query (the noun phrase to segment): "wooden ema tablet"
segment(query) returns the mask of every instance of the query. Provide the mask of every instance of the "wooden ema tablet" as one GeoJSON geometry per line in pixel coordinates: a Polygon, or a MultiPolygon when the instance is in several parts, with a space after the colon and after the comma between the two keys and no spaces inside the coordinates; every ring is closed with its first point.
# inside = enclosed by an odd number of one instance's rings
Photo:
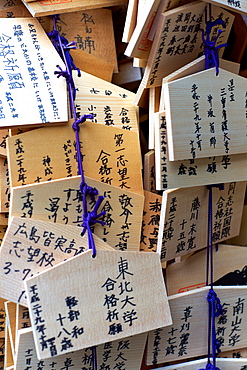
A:
{"type": "Polygon", "coordinates": [[[24,2],[25,5],[32,15],[34,17],[44,16],[48,15],[57,14],[87,10],[114,6],[122,4],[126,4],[126,0],[89,0],[85,3],[83,3],[79,0],[37,0],[28,3],[24,2]]]}
{"type": "MultiPolygon", "coordinates": [[[[81,51],[85,51],[87,54],[91,54],[110,63],[114,68],[114,72],[118,72],[116,51],[112,18],[112,13],[110,9],[90,9],[84,12],[77,12],[61,14],[57,23],[57,28],[62,35],[70,42],[75,41],[77,48],[74,53],[71,49],[71,56],[80,55],[81,51]],[[104,35],[104,39],[102,39],[102,35],[104,35]]],[[[53,28],[53,24],[52,19],[46,18],[44,28],[46,32],[51,32],[53,28]]]]}
{"type": "MultiPolygon", "coordinates": [[[[166,281],[168,294],[171,295],[188,291],[205,286],[206,274],[206,250],[204,249],[190,256],[179,263],[168,265],[166,271],[166,281]]],[[[214,285],[247,285],[246,268],[247,248],[231,245],[219,244],[218,251],[213,248],[213,257],[215,269],[214,270],[214,285]]]]}
{"type": "MultiPolygon", "coordinates": [[[[11,187],[45,181],[74,176],[78,174],[75,145],[75,132],[72,126],[73,121],[70,121],[62,127],[47,127],[28,132],[12,137],[8,139],[8,151],[11,187]]],[[[115,127],[107,127],[87,121],[79,125],[80,131],[79,135],[81,144],[81,150],[83,157],[83,167],[85,175],[89,175],[99,181],[141,194],[143,193],[142,176],[142,167],[139,140],[137,133],[119,129],[115,127]]]]}
{"type": "Polygon", "coordinates": [[[7,301],[3,304],[5,304],[6,317],[6,321],[9,339],[10,341],[11,350],[13,358],[15,357],[15,352],[16,328],[16,306],[18,306],[14,303],[9,301],[7,301]]]}
{"type": "Polygon", "coordinates": [[[0,158],[0,212],[7,212],[9,211],[10,193],[9,171],[8,169],[7,158],[1,157],[0,158]]]}
{"type": "Polygon", "coordinates": [[[155,152],[153,151],[148,151],[144,156],[144,176],[143,180],[144,184],[144,188],[146,191],[155,192],[156,192],[155,173],[155,152]]]}
{"type": "MultiPolygon", "coordinates": [[[[42,370],[50,370],[55,365],[57,370],[61,370],[67,367],[67,369],[74,366],[75,369],[79,369],[88,370],[92,369],[92,352],[91,348],[88,348],[67,354],[62,354],[53,359],[38,360],[35,347],[32,330],[28,329],[19,331],[18,336],[18,347],[16,359],[16,370],[24,370],[28,363],[35,369],[42,365],[42,370]]],[[[144,333],[117,341],[112,341],[96,347],[97,364],[99,369],[104,368],[113,369],[121,366],[128,370],[136,370],[140,368],[147,335],[144,333]]]]}
{"type": "Polygon", "coordinates": [[[200,158],[194,160],[170,161],[168,159],[167,131],[166,128],[166,116],[165,112],[158,112],[156,119],[156,129],[155,144],[156,181],[156,190],[163,190],[184,187],[188,187],[209,184],[218,184],[227,181],[227,182],[236,181],[245,181],[247,178],[247,174],[244,170],[239,171],[240,167],[242,169],[246,168],[247,162],[247,154],[241,154],[225,155],[216,157],[200,158]]]}
{"type": "Polygon", "coordinates": [[[31,17],[31,15],[30,13],[23,3],[21,3],[21,4],[5,8],[0,10],[0,18],[18,18],[31,17]]]}
{"type": "MultiPolygon", "coordinates": [[[[230,370],[243,370],[247,368],[247,360],[246,358],[236,359],[228,359],[230,358],[221,359],[217,358],[219,359],[216,359],[216,365],[219,369],[230,370]]],[[[205,368],[207,364],[207,359],[199,359],[201,360],[197,360],[179,364],[175,365],[167,366],[163,367],[159,367],[160,370],[180,370],[178,369],[192,370],[205,369],[205,368]]],[[[212,360],[211,358],[211,362],[212,364],[212,360]]]]}
{"type": "MultiPolygon", "coordinates": [[[[23,329],[27,329],[25,328],[31,327],[30,317],[28,308],[19,304],[17,306],[16,318],[17,328],[17,336],[18,334],[18,330],[23,329]]],[[[16,350],[17,352],[17,349],[16,350]]]]}
{"type": "MultiPolygon", "coordinates": [[[[27,306],[26,296],[24,286],[24,280],[28,277],[53,266],[88,249],[88,240],[87,235],[81,237],[81,229],[75,226],[64,225],[41,221],[26,219],[22,219],[14,217],[11,221],[9,226],[0,251],[0,274],[2,283],[0,287],[0,296],[5,299],[27,306]]],[[[97,248],[112,249],[99,238],[94,237],[97,248]]]]}
{"type": "Polygon", "coordinates": [[[8,213],[0,213],[0,225],[3,226],[7,226],[8,224],[8,213]]]}
{"type": "Polygon", "coordinates": [[[1,245],[3,238],[7,229],[7,226],[3,225],[0,225],[0,245],[1,245]]]}
{"type": "Polygon", "coordinates": [[[247,4],[246,0],[214,0],[212,1],[210,0],[210,2],[217,5],[227,9],[231,11],[238,12],[238,13],[247,14],[247,4]]]}
{"type": "Polygon", "coordinates": [[[41,123],[58,122],[67,121],[67,106],[66,83],[64,78],[57,79],[54,72],[59,64],[61,68],[64,68],[64,64],[42,28],[38,21],[32,18],[3,18],[1,22],[2,31],[5,35],[2,44],[1,71],[2,69],[1,82],[2,87],[0,97],[1,101],[0,108],[0,127],[7,127],[29,125],[41,123]],[[14,58],[10,63],[9,55],[14,58]]]}
{"type": "MultiPolygon", "coordinates": [[[[39,184],[30,185],[13,188],[12,205],[10,213],[12,216],[23,217],[42,220],[49,221],[81,227],[82,219],[82,207],[81,194],[79,188],[81,180],[79,176],[61,180],[55,180],[39,184]]],[[[108,185],[86,177],[85,180],[88,186],[97,188],[100,195],[106,196],[98,212],[105,209],[106,213],[104,219],[106,224],[103,226],[96,224],[93,229],[95,234],[105,241],[111,246],[121,250],[139,250],[144,197],[140,195],[108,185]]],[[[88,211],[92,211],[94,205],[88,198],[89,204],[88,211]]]]}
{"type": "MultiPolygon", "coordinates": [[[[203,51],[203,45],[201,39],[201,29],[205,26],[204,19],[205,3],[197,1],[164,13],[160,17],[160,19],[150,53],[150,54],[143,78],[142,83],[143,87],[153,87],[162,85],[162,78],[198,57],[199,52],[203,51]]],[[[233,22],[234,16],[225,10],[212,5],[212,16],[215,20],[221,14],[223,20],[227,21],[227,25],[218,40],[217,45],[221,44],[226,42],[233,22]]],[[[220,57],[222,54],[223,50],[219,49],[220,57]]],[[[212,34],[218,33],[214,28],[212,34]]],[[[218,30],[220,26],[216,26],[218,30]]]]}
{"type": "Polygon", "coordinates": [[[8,131],[7,129],[1,129],[0,132],[0,156],[5,157],[7,156],[6,147],[6,140],[8,136],[9,136],[8,131]]]}
{"type": "Polygon", "coordinates": [[[149,89],[149,129],[148,144],[148,148],[151,149],[155,149],[154,140],[155,142],[155,122],[154,124],[155,117],[155,113],[159,111],[160,96],[161,92],[161,88],[160,87],[156,87],[156,88],[153,87],[149,89]]]}
{"type": "Polygon", "coordinates": [[[128,4],[127,11],[125,20],[123,33],[122,38],[122,42],[124,43],[128,43],[134,31],[136,24],[137,16],[138,0],[132,0],[128,2],[128,4]]]}
{"type": "Polygon", "coordinates": [[[105,99],[110,96],[117,98],[121,98],[128,101],[133,102],[134,98],[135,98],[136,94],[130,91],[119,86],[92,75],[81,70],[81,77],[78,77],[77,71],[73,71],[73,77],[77,90],[77,99],[82,100],[86,95],[91,96],[95,95],[103,97],[105,99]]]}
{"type": "Polygon", "coordinates": [[[160,326],[165,326],[171,324],[171,318],[158,254],[139,252],[103,251],[98,249],[96,258],[92,259],[92,251],[87,251],[76,257],[72,258],[49,270],[26,280],[29,308],[38,358],[45,358],[104,343],[149,331],[160,326]],[[43,320],[45,328],[41,339],[38,325],[34,322],[38,317],[43,320]],[[149,277],[149,282],[143,283],[143,270],[149,277]],[[152,291],[152,298],[150,302],[150,291],[152,291]]]}
{"type": "Polygon", "coordinates": [[[144,194],[145,198],[144,205],[143,216],[141,236],[140,246],[140,250],[156,252],[157,249],[158,235],[160,220],[160,216],[162,200],[161,196],[157,194],[145,191],[144,194]]]}
{"type": "MultiPolygon", "coordinates": [[[[169,191],[165,191],[163,194],[157,250],[161,255],[161,260],[166,261],[206,247],[208,243],[208,200],[209,192],[206,185],[201,187],[194,187],[169,191]]],[[[213,245],[227,239],[233,235],[238,235],[239,231],[245,194],[246,182],[240,182],[238,183],[228,183],[224,184],[224,191],[217,188],[212,189],[213,196],[212,205],[212,231],[213,245]]]]}
{"type": "Polygon", "coordinates": [[[4,369],[8,370],[7,369],[8,367],[12,367],[14,364],[14,360],[12,352],[10,340],[9,333],[7,326],[6,324],[5,331],[5,337],[4,354],[4,369]]]}
{"type": "Polygon", "coordinates": [[[215,76],[215,67],[169,83],[164,86],[166,118],[167,122],[167,131],[169,154],[169,160],[174,161],[186,159],[204,158],[210,156],[228,155],[242,153],[246,153],[246,141],[245,137],[246,125],[246,107],[245,109],[247,79],[231,73],[219,68],[219,75],[215,76]],[[236,117],[235,111],[238,111],[238,117],[236,117]]]}
{"type": "Polygon", "coordinates": [[[224,358],[229,358],[238,359],[247,358],[247,348],[240,348],[242,349],[232,350],[233,351],[220,352],[217,357],[224,358]]]}
{"type": "MultiPolygon", "coordinates": [[[[177,360],[183,360],[198,356],[202,356],[207,354],[207,340],[208,326],[207,322],[208,312],[208,306],[206,297],[210,287],[203,287],[191,292],[187,292],[175,295],[169,297],[169,302],[173,324],[165,328],[161,328],[150,333],[148,338],[147,361],[148,366],[177,360]]],[[[233,286],[235,287],[213,287],[223,306],[227,311],[225,315],[216,318],[216,336],[221,345],[224,350],[229,350],[243,348],[247,346],[247,336],[246,332],[247,320],[245,315],[247,294],[247,287],[233,286]]]]}

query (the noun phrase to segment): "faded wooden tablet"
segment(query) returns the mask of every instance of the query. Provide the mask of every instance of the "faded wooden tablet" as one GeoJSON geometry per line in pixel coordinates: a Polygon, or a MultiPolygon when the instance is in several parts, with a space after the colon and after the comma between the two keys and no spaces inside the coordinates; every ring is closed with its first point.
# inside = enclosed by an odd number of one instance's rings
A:
{"type": "MultiPolygon", "coordinates": [[[[167,261],[179,256],[187,254],[206,247],[208,243],[208,200],[209,192],[206,186],[185,188],[168,191],[163,192],[162,206],[160,217],[160,223],[157,247],[157,251],[160,253],[162,261],[167,261]]],[[[239,233],[245,194],[246,188],[246,182],[224,183],[224,191],[217,188],[212,189],[213,195],[212,206],[212,226],[213,230],[212,234],[213,244],[221,242],[239,233]]]]}
{"type": "MultiPolygon", "coordinates": [[[[41,184],[35,184],[13,188],[12,205],[10,213],[13,216],[36,219],[61,223],[65,225],[81,226],[82,222],[82,205],[81,194],[79,187],[81,180],[79,176],[66,179],[49,181],[41,184]]],[[[139,250],[144,197],[141,195],[122,189],[85,177],[86,183],[94,188],[98,189],[100,195],[104,195],[105,199],[99,209],[100,213],[102,209],[106,211],[106,215],[104,216],[105,226],[97,224],[93,227],[94,233],[114,248],[122,250],[139,250]]],[[[88,198],[89,204],[88,210],[92,211],[94,204],[88,198]]]]}
{"type": "Polygon", "coordinates": [[[18,334],[18,330],[23,329],[30,327],[31,327],[30,316],[29,317],[29,312],[28,308],[19,304],[17,306],[16,318],[17,326],[17,336],[18,334]]]}
{"type": "Polygon", "coordinates": [[[98,250],[96,258],[92,258],[91,251],[85,252],[49,270],[27,280],[26,283],[30,313],[37,353],[39,358],[46,358],[111,341],[142,333],[171,323],[171,319],[159,256],[155,254],[140,252],[103,251],[98,250]],[[45,326],[43,336],[40,335],[37,317],[42,319],[45,326]],[[150,278],[143,284],[143,270],[150,278]]]}
{"type": "MultiPolygon", "coordinates": [[[[8,138],[8,151],[10,174],[10,181],[12,187],[62,178],[74,176],[78,174],[78,167],[76,159],[75,140],[75,132],[72,127],[73,121],[69,121],[66,125],[58,127],[47,127],[38,129],[8,138]]],[[[81,150],[83,157],[83,167],[85,175],[96,179],[99,181],[141,194],[143,193],[142,178],[142,167],[139,141],[139,137],[137,133],[119,129],[115,127],[107,127],[87,121],[80,125],[80,131],[79,135],[81,144],[81,150]]]]}
{"type": "Polygon", "coordinates": [[[0,132],[0,156],[5,157],[7,156],[6,147],[6,140],[9,135],[9,134],[7,129],[1,129],[0,132]]]}
{"type": "Polygon", "coordinates": [[[246,181],[247,179],[247,154],[238,154],[218,156],[219,157],[198,158],[194,160],[170,161],[168,159],[167,131],[166,120],[166,116],[165,112],[158,112],[156,119],[156,132],[157,132],[155,145],[156,163],[156,186],[157,190],[163,190],[184,187],[188,187],[209,184],[218,184],[223,182],[246,181]]]}
{"type": "Polygon", "coordinates": [[[0,212],[8,212],[9,210],[10,196],[10,188],[9,173],[7,159],[8,158],[0,157],[0,212]]]}
{"type": "Polygon", "coordinates": [[[0,127],[8,127],[37,124],[41,123],[60,122],[67,121],[67,103],[66,82],[64,78],[58,79],[54,73],[58,64],[63,69],[64,65],[61,59],[39,23],[36,19],[30,18],[5,18],[1,20],[1,32],[5,35],[2,39],[2,54],[0,62],[1,67],[0,120],[0,127]]]}
{"type": "MultiPolygon", "coordinates": [[[[88,249],[88,240],[87,235],[81,237],[81,229],[75,226],[70,226],[35,220],[23,219],[14,217],[10,223],[1,247],[0,254],[0,277],[1,281],[0,290],[0,296],[7,300],[27,306],[26,295],[24,287],[24,280],[28,277],[54,266],[60,262],[79,254],[88,249]]],[[[97,248],[110,249],[112,248],[95,236],[94,238],[97,248]]]]}
{"type": "Polygon", "coordinates": [[[174,161],[186,159],[204,158],[211,156],[220,156],[242,153],[246,153],[246,132],[246,97],[247,79],[219,68],[219,75],[215,76],[215,67],[177,80],[163,85],[164,90],[169,156],[169,160],[174,161]]]}
{"type": "Polygon", "coordinates": [[[2,298],[0,298],[0,339],[3,339],[4,338],[5,328],[5,322],[6,314],[4,304],[5,300],[2,298]]]}
{"type": "MultiPolygon", "coordinates": [[[[56,357],[53,362],[51,359],[38,360],[35,347],[32,330],[30,329],[20,330],[18,334],[18,344],[16,362],[16,370],[23,370],[29,361],[32,366],[42,366],[42,370],[50,370],[52,362],[57,369],[75,366],[75,369],[81,369],[82,365],[84,370],[90,370],[92,365],[92,349],[88,348],[71,353],[68,355],[62,354],[56,357]]],[[[110,370],[117,366],[123,366],[127,370],[136,370],[140,368],[147,335],[148,334],[144,333],[117,341],[112,341],[96,347],[97,364],[99,368],[108,367],[110,370]]]]}
{"type": "MultiPolygon", "coordinates": [[[[201,36],[201,29],[205,27],[204,11],[206,6],[204,2],[196,2],[185,5],[161,14],[156,33],[152,46],[146,69],[143,77],[142,84],[145,87],[153,87],[162,85],[162,78],[173,72],[197,58],[199,53],[203,51],[203,46],[201,36]]],[[[217,41],[217,45],[227,42],[228,36],[233,22],[234,16],[225,10],[212,5],[212,16],[214,20],[219,16],[226,21],[227,25],[217,41]]],[[[212,29],[212,34],[216,34],[215,29],[212,29]]],[[[220,49],[220,55],[222,55],[223,49],[220,49]]],[[[216,26],[218,30],[220,26],[216,26]]]]}
{"type": "MultiPolygon", "coordinates": [[[[192,292],[188,292],[175,295],[169,297],[169,303],[173,320],[173,324],[165,328],[161,328],[150,333],[148,338],[147,361],[147,365],[154,365],[176,360],[182,360],[194,357],[207,355],[207,337],[208,327],[207,320],[208,306],[206,297],[210,287],[203,287],[192,292]]],[[[247,326],[246,309],[247,287],[233,286],[235,287],[215,287],[214,289],[220,299],[223,308],[227,310],[224,316],[216,317],[216,328],[217,338],[225,350],[237,349],[246,347],[247,343],[247,326]]]]}

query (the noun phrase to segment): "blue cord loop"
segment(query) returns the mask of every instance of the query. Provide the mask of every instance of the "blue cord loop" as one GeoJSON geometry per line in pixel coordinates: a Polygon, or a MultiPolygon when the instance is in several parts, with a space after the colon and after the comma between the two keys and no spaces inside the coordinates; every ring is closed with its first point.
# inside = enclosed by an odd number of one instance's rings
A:
{"type": "Polygon", "coordinates": [[[223,48],[221,47],[225,47],[228,45],[226,43],[216,46],[217,41],[219,37],[223,31],[222,30],[218,30],[217,34],[214,40],[210,40],[210,35],[212,28],[216,26],[217,25],[222,25],[223,28],[227,28],[225,22],[221,19],[219,18],[214,21],[206,21],[206,31],[202,30],[202,40],[204,44],[205,64],[205,68],[207,69],[215,67],[216,69],[216,77],[219,73],[219,60],[218,49],[223,48]]]}

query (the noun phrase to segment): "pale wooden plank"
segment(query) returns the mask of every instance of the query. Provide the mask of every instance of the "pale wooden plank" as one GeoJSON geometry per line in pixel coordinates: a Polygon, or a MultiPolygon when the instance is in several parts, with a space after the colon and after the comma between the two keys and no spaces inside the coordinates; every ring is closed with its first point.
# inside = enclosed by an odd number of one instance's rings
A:
{"type": "Polygon", "coordinates": [[[4,47],[9,47],[11,37],[11,45],[15,58],[15,64],[6,68],[7,56],[1,59],[2,78],[3,78],[0,98],[2,102],[1,107],[1,119],[0,128],[8,127],[46,123],[67,121],[67,105],[66,82],[64,78],[57,79],[54,72],[59,64],[61,68],[64,68],[64,64],[39,23],[36,19],[30,18],[19,18],[17,22],[14,18],[3,18],[1,21],[1,31],[7,35],[4,43],[4,47]],[[23,56],[23,50],[21,45],[25,45],[26,60],[23,56]],[[15,25],[22,34],[15,34],[14,29],[15,25]],[[30,72],[27,68],[34,68],[34,72],[30,72]],[[37,42],[33,42],[33,37],[37,38],[37,42]],[[32,54],[32,60],[29,58],[32,54]],[[25,96],[29,97],[28,101],[25,96]],[[33,109],[29,109],[31,105],[33,109]]]}
{"type": "Polygon", "coordinates": [[[164,85],[165,106],[167,125],[167,132],[169,155],[169,160],[174,161],[186,159],[205,158],[205,157],[246,153],[246,112],[245,103],[246,99],[245,95],[247,84],[246,79],[242,77],[219,68],[219,76],[215,76],[215,69],[213,68],[177,80],[164,85]],[[211,82],[215,80],[215,84],[211,82]],[[236,117],[236,110],[238,114],[236,117]]]}
{"type": "MultiPolygon", "coordinates": [[[[208,211],[208,198],[209,194],[207,186],[184,188],[167,191],[163,193],[162,205],[160,217],[160,223],[157,248],[157,252],[160,253],[162,262],[170,260],[206,247],[208,242],[208,221],[207,217],[208,211]]],[[[213,217],[212,222],[213,233],[212,236],[214,244],[221,242],[231,237],[231,235],[238,235],[239,232],[245,194],[246,186],[245,182],[224,183],[224,191],[217,188],[213,188],[212,213],[213,217]]]]}
{"type": "MultiPolygon", "coordinates": [[[[222,359],[218,359],[220,358],[216,359],[216,366],[225,370],[243,370],[247,365],[247,360],[246,358],[236,359],[227,359],[229,358],[222,359]]],[[[162,367],[159,367],[160,370],[176,370],[183,369],[192,370],[196,370],[204,368],[207,364],[207,359],[198,359],[200,360],[191,361],[184,363],[162,367]]],[[[211,358],[211,363],[213,363],[212,360],[211,358]]]]}
{"type": "MultiPolygon", "coordinates": [[[[23,217],[48,221],[77,226],[81,226],[82,220],[81,197],[79,189],[80,181],[80,176],[70,178],[61,180],[55,180],[39,184],[30,185],[13,188],[12,201],[10,212],[11,216],[23,217]]],[[[100,195],[104,195],[105,199],[99,209],[99,213],[103,208],[106,212],[104,219],[107,224],[103,227],[97,223],[94,227],[94,233],[110,245],[118,249],[139,250],[144,197],[126,190],[122,190],[111,185],[105,184],[89,178],[85,176],[85,180],[88,186],[98,189],[100,195]],[[128,233],[124,228],[128,226],[128,233]]],[[[90,204],[87,210],[92,211],[93,204],[90,204]]]]}
{"type": "Polygon", "coordinates": [[[156,252],[157,248],[158,237],[158,233],[160,221],[160,216],[162,201],[162,196],[146,191],[144,193],[145,197],[144,206],[143,217],[142,228],[141,239],[140,250],[147,251],[156,252]]]}
{"type": "MultiPolygon", "coordinates": [[[[145,87],[150,87],[161,86],[162,82],[162,78],[173,72],[179,68],[195,59],[202,50],[201,33],[200,29],[204,27],[204,15],[205,3],[197,1],[163,13],[160,18],[156,34],[152,46],[146,69],[141,83],[145,87]],[[186,20],[186,14],[190,14],[190,19],[186,20]],[[181,22],[177,22],[177,18],[181,16],[181,22]],[[185,31],[181,32],[183,26],[185,31]]],[[[229,17],[229,22],[218,40],[218,45],[226,42],[231,28],[234,17],[228,12],[212,5],[212,15],[215,20],[220,13],[223,20],[229,17]]],[[[222,55],[222,48],[219,53],[222,55]]]]}
{"type": "Polygon", "coordinates": [[[227,182],[242,181],[246,180],[247,176],[244,170],[238,170],[246,168],[247,158],[246,154],[241,154],[225,155],[217,157],[201,158],[195,159],[193,164],[190,160],[174,161],[168,161],[168,151],[166,125],[166,116],[165,112],[159,112],[157,114],[155,123],[156,127],[155,145],[156,149],[155,153],[156,173],[156,189],[159,190],[173,189],[174,188],[196,186],[208,184],[218,184],[227,181],[227,182]]]}
{"type": "Polygon", "coordinates": [[[128,3],[127,12],[125,20],[124,28],[122,38],[122,42],[127,43],[129,42],[132,35],[134,31],[136,25],[137,11],[138,4],[138,0],[130,0],[128,3]]]}
{"type": "Polygon", "coordinates": [[[86,10],[99,8],[119,5],[122,4],[126,4],[127,0],[89,0],[85,3],[83,3],[79,0],[67,0],[63,1],[59,0],[38,0],[28,3],[23,1],[23,2],[30,12],[33,17],[43,16],[55,14],[60,14],[69,12],[73,12],[86,10]]]}
{"type": "MultiPolygon", "coordinates": [[[[11,187],[39,182],[74,176],[78,173],[76,158],[75,141],[75,132],[72,127],[73,121],[70,120],[67,124],[61,127],[46,127],[11,137],[7,139],[11,187]],[[21,149],[22,162],[19,161],[19,152],[21,149]]],[[[96,179],[99,181],[141,194],[143,193],[142,176],[142,168],[139,138],[137,133],[126,130],[122,130],[115,127],[111,127],[86,121],[80,125],[80,134],[81,150],[83,157],[83,167],[85,175],[96,179]],[[95,148],[92,152],[92,140],[94,143],[95,148]]]]}
{"type": "Polygon", "coordinates": [[[10,344],[12,355],[13,358],[15,358],[16,332],[16,306],[18,306],[14,303],[9,301],[7,301],[3,304],[5,304],[6,320],[8,331],[8,333],[10,344]]]}
{"type": "MultiPolygon", "coordinates": [[[[161,267],[158,255],[153,253],[136,252],[106,251],[99,250],[96,257],[92,259],[90,250],[79,255],[27,280],[26,284],[30,313],[37,353],[39,358],[45,358],[104,343],[114,338],[115,340],[142,333],[161,326],[165,326],[171,324],[171,319],[161,267]],[[77,328],[81,330],[77,337],[66,334],[71,346],[63,346],[64,334],[58,335],[62,329],[57,317],[64,317],[69,310],[77,313],[76,320],[77,328]],[[39,299],[38,304],[42,312],[42,317],[46,326],[45,335],[49,338],[55,338],[52,347],[44,349],[41,345],[40,334],[35,323],[36,311],[35,306],[37,302],[34,297],[39,299]],[[149,282],[143,283],[143,270],[149,277],[149,282]],[[150,293],[152,289],[152,303],[148,298],[150,293]],[[114,301],[112,305],[109,301],[110,296],[114,301]],[[81,302],[87,302],[85,305],[81,306],[81,302]],[[67,273],[71,274],[68,281],[67,273]],[[72,298],[73,306],[69,303],[72,298]],[[94,317],[92,321],[92,307],[94,317]]],[[[64,326],[69,334],[75,324],[65,317],[64,326]]]]}
{"type": "MultiPolygon", "coordinates": [[[[0,295],[3,298],[27,306],[26,294],[24,286],[24,282],[26,278],[38,273],[80,253],[88,249],[88,240],[87,235],[81,236],[81,229],[75,226],[70,226],[35,220],[16,218],[14,216],[10,223],[0,250],[0,274],[1,278],[0,295]]],[[[100,239],[95,236],[93,236],[98,249],[112,249],[100,239]]]]}
{"type": "MultiPolygon", "coordinates": [[[[167,290],[169,295],[177,294],[205,286],[206,272],[206,250],[204,249],[190,256],[179,264],[168,265],[166,271],[166,276],[167,290]]],[[[215,248],[213,250],[213,256],[214,266],[218,266],[214,270],[214,283],[218,285],[246,285],[246,280],[245,276],[247,248],[235,246],[233,245],[219,244],[217,252],[215,248]]]]}
{"type": "MultiPolygon", "coordinates": [[[[107,342],[105,345],[101,345],[96,348],[97,363],[98,368],[106,366],[110,369],[112,369],[117,366],[123,366],[127,370],[136,370],[140,368],[143,353],[147,335],[146,333],[130,337],[129,337],[124,340],[107,342]]],[[[39,363],[43,370],[50,370],[51,368],[52,359],[46,359],[39,361],[37,357],[32,331],[31,329],[27,330],[20,330],[18,334],[19,335],[17,356],[16,359],[16,370],[23,370],[26,366],[28,357],[32,366],[38,366],[39,363]]],[[[83,370],[90,370],[92,363],[92,352],[91,348],[87,348],[87,349],[74,352],[68,355],[63,354],[55,357],[54,361],[57,369],[62,369],[66,364],[70,367],[74,366],[76,370],[79,369],[83,366],[83,370]]]]}
{"type": "MultiPolygon", "coordinates": [[[[169,303],[173,320],[173,324],[165,328],[161,328],[150,333],[148,339],[147,360],[147,364],[152,365],[177,360],[183,360],[198,356],[202,356],[207,354],[207,320],[208,306],[206,298],[209,287],[204,287],[191,292],[187,292],[175,295],[169,297],[169,303]]],[[[220,299],[223,306],[227,311],[224,317],[227,321],[226,323],[221,317],[216,318],[216,333],[218,329],[217,339],[221,341],[223,350],[228,350],[242,348],[246,347],[247,341],[246,329],[247,323],[245,312],[245,303],[247,296],[247,287],[233,286],[235,287],[215,287],[214,289],[220,299]],[[222,330],[223,326],[226,329],[222,330]]]]}
{"type": "Polygon", "coordinates": [[[155,152],[153,151],[148,151],[144,156],[144,174],[143,178],[144,188],[146,191],[155,192],[156,192],[155,173],[155,152]]]}

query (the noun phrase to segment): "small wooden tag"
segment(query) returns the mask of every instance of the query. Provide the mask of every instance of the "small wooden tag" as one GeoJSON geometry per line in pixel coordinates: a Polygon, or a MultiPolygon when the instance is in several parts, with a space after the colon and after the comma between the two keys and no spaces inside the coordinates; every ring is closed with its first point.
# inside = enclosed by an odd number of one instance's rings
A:
{"type": "MultiPolygon", "coordinates": [[[[68,365],[68,368],[73,367],[76,369],[88,370],[92,369],[92,349],[90,348],[73,352],[69,354],[62,354],[53,359],[38,360],[36,352],[32,329],[27,329],[25,330],[20,330],[18,334],[18,346],[16,360],[16,369],[24,369],[27,364],[35,367],[42,366],[42,370],[50,370],[53,362],[57,369],[62,369],[68,365]]],[[[141,365],[147,334],[144,333],[117,341],[112,341],[96,347],[97,365],[99,369],[105,367],[109,369],[116,369],[116,366],[129,370],[139,369],[141,365]]]]}
{"type": "MultiPolygon", "coordinates": [[[[66,179],[50,181],[40,184],[29,185],[13,188],[10,215],[19,217],[35,219],[68,225],[81,226],[82,222],[82,204],[81,193],[79,189],[81,178],[77,176],[66,179]]],[[[122,189],[85,177],[86,183],[92,187],[98,189],[100,195],[104,195],[105,198],[98,211],[105,210],[106,214],[104,217],[105,225],[103,226],[96,224],[93,229],[95,234],[112,247],[122,250],[139,250],[144,198],[144,196],[122,189]]],[[[95,202],[89,202],[88,210],[92,212],[95,202]]]]}
{"type": "MultiPolygon", "coordinates": [[[[198,356],[203,356],[207,354],[207,348],[208,326],[207,322],[208,312],[208,306],[206,297],[210,287],[204,287],[193,291],[174,295],[169,297],[169,301],[173,323],[171,326],[153,331],[149,333],[147,355],[147,364],[151,365],[177,360],[182,360],[198,356]]],[[[221,345],[224,350],[243,348],[247,347],[247,324],[246,313],[247,287],[233,286],[235,287],[213,287],[224,308],[227,310],[225,314],[216,318],[216,336],[221,345]]]]}
{"type": "MultiPolygon", "coordinates": [[[[157,250],[161,255],[161,261],[167,261],[177,257],[206,247],[208,242],[208,190],[205,185],[200,187],[195,187],[178,189],[164,192],[163,194],[157,250]]],[[[213,196],[212,223],[213,232],[212,236],[214,244],[218,243],[230,238],[233,235],[238,235],[240,229],[240,225],[243,207],[246,188],[246,182],[224,183],[224,191],[217,188],[212,188],[213,196]]]]}
{"type": "MultiPolygon", "coordinates": [[[[27,306],[26,295],[24,287],[24,280],[28,277],[40,272],[55,265],[88,249],[88,240],[87,235],[81,237],[81,229],[75,226],[64,225],[47,222],[13,217],[10,223],[0,250],[0,277],[1,281],[0,290],[0,296],[5,299],[27,306]]],[[[95,241],[98,248],[112,249],[96,236],[95,241]]]]}
{"type": "Polygon", "coordinates": [[[96,258],[92,259],[92,251],[87,251],[47,271],[26,280],[29,307],[38,357],[45,358],[104,343],[149,331],[160,326],[165,326],[171,324],[171,319],[161,267],[158,254],[135,252],[106,251],[98,250],[96,258]],[[41,335],[37,319],[42,320],[44,327],[43,335],[41,335]],[[149,278],[143,285],[143,270],[149,278]]]}
{"type": "Polygon", "coordinates": [[[219,75],[215,76],[215,69],[213,68],[177,80],[163,85],[164,91],[167,126],[167,132],[169,155],[169,160],[174,161],[186,159],[204,158],[211,156],[219,156],[243,153],[246,153],[246,107],[245,109],[246,98],[245,94],[247,86],[246,78],[237,75],[219,68],[219,75]],[[235,114],[237,109],[238,115],[235,114]]]}
{"type": "Polygon", "coordinates": [[[51,42],[48,38],[38,20],[31,18],[1,18],[2,47],[2,54],[0,62],[1,68],[0,121],[0,127],[7,127],[29,125],[42,123],[59,122],[67,121],[67,101],[66,82],[64,78],[57,79],[54,73],[58,64],[63,70],[64,66],[62,61],[51,42]]]}

